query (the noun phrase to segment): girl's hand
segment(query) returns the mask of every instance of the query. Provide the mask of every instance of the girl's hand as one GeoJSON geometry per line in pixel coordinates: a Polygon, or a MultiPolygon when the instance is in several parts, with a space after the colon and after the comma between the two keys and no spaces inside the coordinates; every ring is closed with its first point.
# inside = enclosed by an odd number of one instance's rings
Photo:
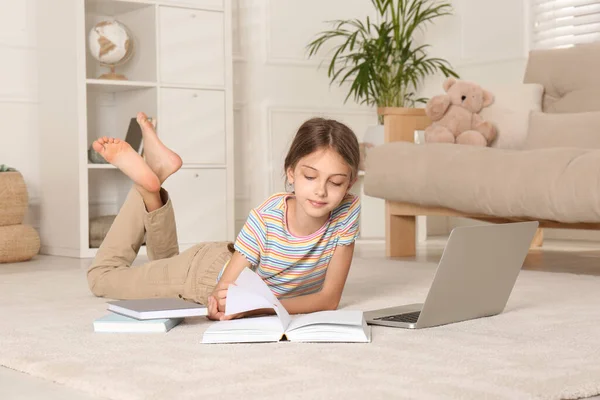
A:
{"type": "Polygon", "coordinates": [[[211,295],[216,299],[217,310],[221,312],[225,312],[226,301],[229,283],[223,282],[222,281],[217,284],[211,295]]]}
{"type": "Polygon", "coordinates": [[[217,302],[214,296],[212,295],[208,297],[208,303],[207,307],[208,311],[207,318],[211,320],[219,321],[224,316],[224,312],[223,311],[219,311],[217,306],[217,302]]]}
{"type": "Polygon", "coordinates": [[[207,317],[212,320],[221,321],[242,318],[245,316],[245,313],[241,313],[230,315],[225,315],[223,311],[219,311],[217,305],[217,301],[215,297],[211,295],[208,299],[208,313],[207,317]]]}

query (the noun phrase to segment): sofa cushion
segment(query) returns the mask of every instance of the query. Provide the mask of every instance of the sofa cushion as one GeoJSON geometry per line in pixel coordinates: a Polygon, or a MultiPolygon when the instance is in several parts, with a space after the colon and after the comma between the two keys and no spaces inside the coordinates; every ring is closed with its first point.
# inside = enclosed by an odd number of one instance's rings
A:
{"type": "Polygon", "coordinates": [[[492,105],[481,110],[480,115],[484,120],[489,121],[497,128],[498,135],[490,147],[499,148],[510,148],[517,149],[521,148],[527,136],[528,132],[529,113],[532,111],[541,111],[542,96],[544,88],[539,84],[506,84],[508,85],[486,86],[486,88],[494,94],[494,101],[492,105]]]}
{"type": "Polygon", "coordinates": [[[510,150],[450,144],[431,144],[421,145],[405,142],[394,142],[373,148],[367,161],[364,188],[367,195],[394,201],[451,208],[465,213],[489,215],[499,217],[524,217],[569,223],[582,222],[600,222],[600,191],[597,186],[600,179],[600,150],[569,148],[552,148],[529,150],[510,150]]]}
{"type": "Polygon", "coordinates": [[[524,145],[524,149],[530,149],[554,147],[570,147],[593,148],[600,148],[600,112],[572,113],[567,113],[555,114],[539,112],[532,112],[530,116],[529,125],[529,132],[524,145]]]}
{"type": "Polygon", "coordinates": [[[538,83],[543,85],[545,89],[542,106],[543,111],[551,113],[562,113],[600,111],[600,42],[577,45],[569,48],[534,50],[530,52],[524,78],[524,83],[538,83]]]}

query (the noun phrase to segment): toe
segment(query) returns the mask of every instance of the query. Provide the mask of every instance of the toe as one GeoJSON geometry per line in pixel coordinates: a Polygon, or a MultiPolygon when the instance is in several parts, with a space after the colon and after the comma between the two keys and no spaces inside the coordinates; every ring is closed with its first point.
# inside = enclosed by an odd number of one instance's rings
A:
{"type": "Polygon", "coordinates": [[[94,142],[92,146],[95,151],[99,153],[103,151],[104,149],[103,145],[100,140],[98,140],[94,142]]]}

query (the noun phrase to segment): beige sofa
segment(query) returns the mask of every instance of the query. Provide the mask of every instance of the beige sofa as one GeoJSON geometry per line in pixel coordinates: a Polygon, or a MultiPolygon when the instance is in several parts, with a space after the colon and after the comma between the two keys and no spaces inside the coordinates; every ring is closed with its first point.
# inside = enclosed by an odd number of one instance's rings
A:
{"type": "MultiPolygon", "coordinates": [[[[529,57],[523,83],[538,83],[544,86],[542,112],[538,113],[534,124],[530,115],[526,142],[521,149],[484,148],[452,144],[411,144],[414,130],[424,129],[429,122],[422,110],[408,109],[381,109],[385,121],[386,143],[370,150],[366,161],[365,194],[386,200],[386,252],[388,256],[410,256],[415,254],[415,216],[422,215],[460,216],[495,222],[538,220],[541,228],[600,229],[600,43],[564,49],[531,51],[529,57]],[[412,119],[404,119],[408,114],[412,114],[412,119]]],[[[541,245],[542,233],[540,228],[533,244],[541,245]]]]}

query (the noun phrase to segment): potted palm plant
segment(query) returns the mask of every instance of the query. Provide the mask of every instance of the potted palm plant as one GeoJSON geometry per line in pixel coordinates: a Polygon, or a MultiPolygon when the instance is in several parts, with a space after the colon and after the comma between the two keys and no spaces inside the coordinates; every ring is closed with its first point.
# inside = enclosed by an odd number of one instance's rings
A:
{"type": "Polygon", "coordinates": [[[400,134],[400,140],[412,141],[416,129],[427,123],[423,107],[417,109],[417,105],[426,103],[427,99],[418,96],[419,86],[427,76],[440,72],[445,76],[459,77],[451,68],[450,63],[442,59],[428,56],[427,51],[429,45],[416,43],[415,34],[435,19],[452,13],[452,7],[449,2],[434,0],[370,0],[376,11],[376,21],[368,17],[363,21],[357,19],[332,21],[332,29],[321,32],[307,47],[310,57],[316,55],[326,43],[333,45],[327,73],[331,83],[350,84],[346,101],[351,97],[358,103],[377,107],[379,125],[375,130],[376,139],[372,139],[373,144],[383,143],[383,122],[389,118],[396,119],[396,126],[400,125],[405,126],[406,132],[400,134]],[[398,125],[398,119],[402,119],[402,123],[398,125]]]}

